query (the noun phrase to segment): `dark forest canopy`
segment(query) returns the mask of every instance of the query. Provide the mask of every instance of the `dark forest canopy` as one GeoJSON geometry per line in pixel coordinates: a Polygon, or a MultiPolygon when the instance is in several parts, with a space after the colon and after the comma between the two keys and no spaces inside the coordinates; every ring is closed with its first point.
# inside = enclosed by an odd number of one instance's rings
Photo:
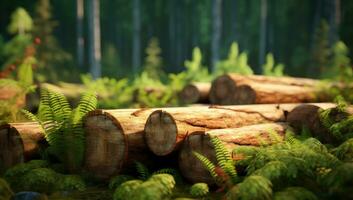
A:
{"type": "MultiPolygon", "coordinates": [[[[211,68],[213,34],[220,34],[218,53],[221,60],[226,58],[232,41],[238,42],[240,51],[248,52],[248,62],[255,72],[260,73],[261,68],[259,64],[264,57],[263,53],[273,53],[276,63],[282,63],[286,66],[285,73],[293,75],[310,76],[320,63],[315,60],[315,56],[319,56],[324,44],[324,48],[330,49],[336,41],[341,40],[347,45],[349,49],[353,49],[353,1],[347,0],[216,0],[168,0],[100,0],[100,13],[102,61],[102,69],[103,75],[113,75],[124,76],[133,70],[132,65],[143,65],[146,55],[145,50],[152,38],[157,38],[160,46],[163,65],[163,70],[170,72],[182,71],[185,60],[190,59],[194,47],[200,47],[203,57],[203,64],[211,68]],[[221,26],[213,27],[218,14],[221,26]],[[132,53],[134,44],[139,48],[139,54],[132,53]],[[214,9],[217,1],[221,4],[217,13],[214,9]],[[136,20],[141,25],[136,27],[136,20]],[[141,61],[136,61],[139,57],[141,61]],[[140,42],[136,43],[137,38],[140,42]]],[[[77,58],[76,41],[76,1],[51,0],[52,18],[57,22],[54,33],[61,47],[75,58],[77,58]]],[[[33,0],[2,0],[0,8],[0,34],[7,42],[11,37],[7,31],[7,27],[10,22],[11,13],[18,7],[24,7],[32,17],[35,17],[36,5],[33,0]]],[[[86,44],[89,31],[87,24],[89,12],[89,1],[85,1],[85,14],[83,27],[86,44]]],[[[88,59],[85,59],[85,67],[83,71],[89,71],[88,59]]],[[[71,66],[77,66],[77,59],[73,60],[71,66]]],[[[88,58],[87,45],[85,51],[85,57],[88,58]]],[[[349,53],[352,59],[353,52],[349,53]]]]}

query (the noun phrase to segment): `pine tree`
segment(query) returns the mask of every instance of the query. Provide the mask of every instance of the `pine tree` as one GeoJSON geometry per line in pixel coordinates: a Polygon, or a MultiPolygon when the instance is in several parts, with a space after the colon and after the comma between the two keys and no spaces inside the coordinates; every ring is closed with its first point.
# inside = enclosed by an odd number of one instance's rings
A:
{"type": "Polygon", "coordinates": [[[160,75],[162,71],[162,59],[160,55],[161,53],[161,49],[159,46],[159,42],[157,38],[152,38],[149,42],[148,46],[145,51],[147,55],[146,59],[145,57],[144,68],[150,78],[154,79],[158,79],[161,77],[160,75]]]}

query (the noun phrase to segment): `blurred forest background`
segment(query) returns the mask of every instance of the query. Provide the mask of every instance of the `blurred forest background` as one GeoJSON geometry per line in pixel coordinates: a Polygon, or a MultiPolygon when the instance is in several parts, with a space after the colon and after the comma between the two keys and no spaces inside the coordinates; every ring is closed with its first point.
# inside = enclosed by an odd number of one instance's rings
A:
{"type": "Polygon", "coordinates": [[[346,60],[353,56],[347,49],[353,49],[353,1],[347,0],[200,0],[79,0],[72,1],[53,0],[1,0],[0,13],[0,63],[3,69],[16,63],[17,58],[31,53],[27,46],[34,45],[38,69],[43,71],[43,79],[52,82],[56,79],[74,81],[79,80],[79,73],[91,72],[94,78],[105,76],[120,78],[130,76],[142,71],[146,65],[154,65],[166,72],[181,72],[184,68],[186,59],[190,61],[194,47],[199,47],[198,53],[202,63],[211,71],[215,70],[217,63],[226,60],[232,50],[242,56],[255,73],[262,73],[262,66],[266,61],[266,55],[271,52],[276,63],[282,63],[285,67],[285,74],[300,76],[320,77],[331,66],[337,54],[344,56],[346,60]]]}

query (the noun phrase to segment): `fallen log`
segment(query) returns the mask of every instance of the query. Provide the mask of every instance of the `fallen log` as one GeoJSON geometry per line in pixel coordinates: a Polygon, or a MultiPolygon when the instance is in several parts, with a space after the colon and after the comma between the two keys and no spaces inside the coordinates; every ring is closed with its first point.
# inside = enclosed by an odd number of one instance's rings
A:
{"type": "Polygon", "coordinates": [[[209,83],[193,83],[186,85],[180,93],[179,96],[180,101],[186,104],[199,103],[209,103],[209,94],[211,86],[211,84],[209,83]]]}
{"type": "Polygon", "coordinates": [[[108,178],[121,172],[124,167],[128,165],[133,161],[142,161],[148,159],[153,154],[149,152],[144,139],[144,126],[147,118],[154,109],[118,109],[116,110],[96,110],[88,113],[84,121],[84,125],[86,137],[85,168],[87,170],[93,174],[98,178],[108,178]]]}
{"type": "Polygon", "coordinates": [[[268,145],[282,141],[285,133],[290,127],[284,123],[266,123],[262,124],[240,127],[241,128],[225,129],[211,130],[203,132],[195,132],[189,135],[185,140],[179,153],[179,167],[183,176],[192,183],[203,182],[210,184],[214,184],[214,181],[208,170],[204,167],[202,163],[192,152],[197,152],[203,155],[216,165],[217,163],[214,147],[211,141],[211,137],[218,137],[223,143],[232,156],[231,151],[239,145],[249,145],[253,146],[268,145]]]}
{"type": "Polygon", "coordinates": [[[327,96],[320,92],[319,86],[320,81],[302,78],[280,77],[271,77],[254,75],[250,76],[243,76],[232,74],[227,74],[219,77],[213,81],[210,93],[210,99],[211,103],[224,105],[235,104],[248,104],[279,103],[299,103],[323,101],[327,100],[327,96]]]}
{"type": "Polygon", "coordinates": [[[10,167],[28,160],[38,155],[40,147],[45,144],[44,134],[43,130],[39,124],[35,122],[27,122],[23,123],[11,123],[0,126],[0,171],[6,169],[10,167]]]}
{"type": "MultiPolygon", "coordinates": [[[[146,142],[150,150],[155,154],[161,156],[166,155],[178,149],[186,136],[192,132],[199,131],[205,131],[213,129],[236,128],[243,126],[271,122],[285,122],[287,113],[300,104],[264,104],[262,105],[223,106],[197,107],[188,107],[168,108],[158,109],[151,113],[146,122],[145,129],[145,134],[146,142]]],[[[323,103],[314,105],[324,108],[333,107],[335,104],[327,103],[323,103]]]]}
{"type": "Polygon", "coordinates": [[[330,117],[335,122],[339,122],[343,119],[347,118],[348,116],[353,114],[353,107],[349,107],[343,112],[334,107],[323,108],[316,105],[300,105],[287,114],[287,122],[297,131],[302,131],[303,129],[307,129],[313,137],[317,138],[321,141],[325,143],[331,143],[331,144],[335,143],[337,139],[331,134],[327,127],[325,127],[323,122],[320,116],[320,110],[327,109],[331,108],[330,117]]]}

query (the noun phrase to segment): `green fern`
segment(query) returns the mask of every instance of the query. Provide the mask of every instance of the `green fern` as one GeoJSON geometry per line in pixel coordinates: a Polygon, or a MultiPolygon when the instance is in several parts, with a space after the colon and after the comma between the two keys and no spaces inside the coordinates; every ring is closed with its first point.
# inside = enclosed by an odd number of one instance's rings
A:
{"type": "Polygon", "coordinates": [[[38,117],[26,111],[23,111],[29,119],[38,121],[45,131],[45,137],[49,144],[47,151],[49,155],[51,154],[58,158],[61,162],[66,164],[66,169],[72,172],[77,171],[81,165],[83,160],[84,149],[85,141],[82,118],[90,111],[95,110],[97,103],[97,99],[95,94],[91,93],[87,93],[83,95],[77,107],[72,110],[65,96],[61,94],[43,88],[41,91],[41,101],[40,101],[38,117]]]}
{"type": "Polygon", "coordinates": [[[158,170],[152,173],[152,175],[161,174],[169,174],[173,176],[175,181],[176,181],[177,184],[181,184],[182,182],[182,177],[178,171],[172,168],[164,168],[159,170],[158,170]]]}
{"type": "Polygon", "coordinates": [[[190,195],[193,197],[197,198],[206,196],[209,192],[209,189],[207,184],[203,183],[197,183],[193,185],[192,185],[190,189],[190,195]]]}
{"type": "Polygon", "coordinates": [[[232,183],[235,184],[238,180],[237,172],[236,171],[233,160],[232,161],[231,155],[225,147],[221,140],[217,137],[211,137],[211,141],[214,147],[218,164],[225,172],[231,179],[232,183]]]}
{"type": "Polygon", "coordinates": [[[135,161],[135,164],[136,170],[138,174],[138,178],[142,180],[146,180],[150,177],[150,173],[147,167],[141,163],[137,161],[135,161]]]}
{"type": "Polygon", "coordinates": [[[339,146],[334,150],[334,155],[339,159],[346,162],[353,162],[353,138],[346,141],[339,146]]]}
{"type": "MultiPolygon", "coordinates": [[[[288,175],[290,174],[286,174],[289,172],[288,168],[286,164],[280,161],[270,161],[263,167],[255,171],[252,175],[258,175],[266,178],[271,181],[281,180],[281,178],[286,178],[290,176],[288,175]]],[[[293,176],[293,175],[289,175],[291,176],[293,176]]]]}
{"type": "Polygon", "coordinates": [[[218,178],[218,176],[215,171],[216,167],[209,159],[197,152],[193,152],[194,156],[198,158],[203,165],[210,173],[213,178],[216,179],[218,178]]]}
{"type": "Polygon", "coordinates": [[[289,187],[275,193],[274,196],[274,200],[318,200],[318,199],[315,195],[315,194],[305,188],[301,187],[289,187]]]}

